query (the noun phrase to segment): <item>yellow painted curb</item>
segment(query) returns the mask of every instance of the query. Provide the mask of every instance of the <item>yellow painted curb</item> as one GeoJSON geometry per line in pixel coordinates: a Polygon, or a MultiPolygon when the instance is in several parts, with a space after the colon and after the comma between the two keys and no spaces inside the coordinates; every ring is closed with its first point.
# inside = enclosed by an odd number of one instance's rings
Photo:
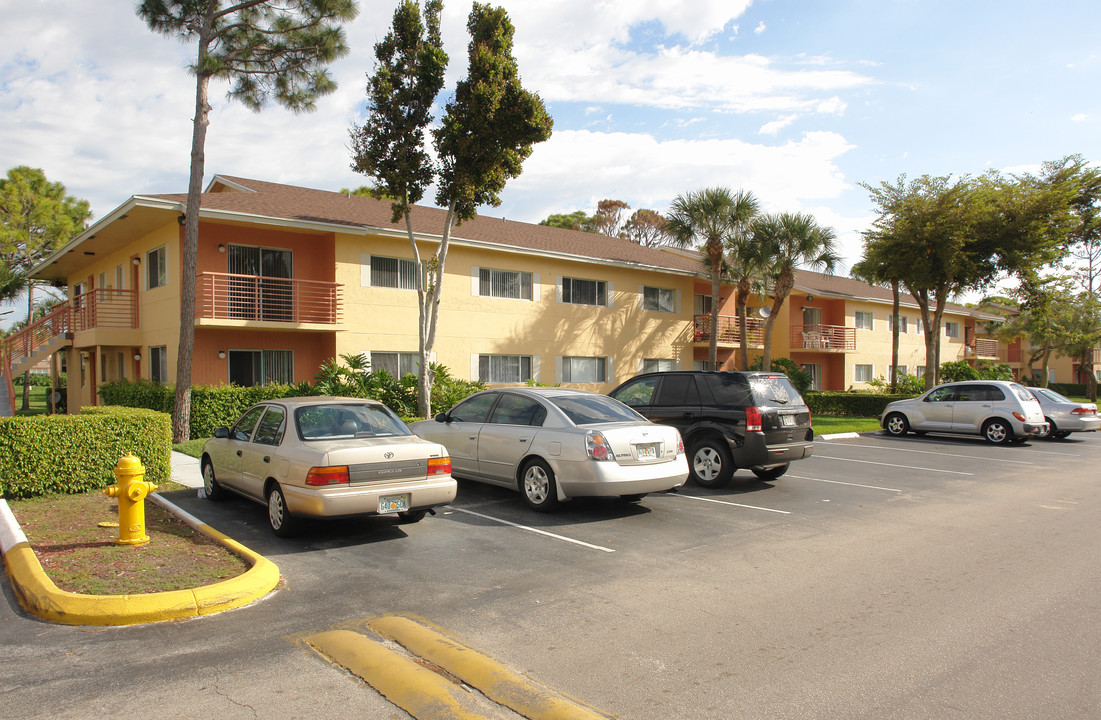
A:
{"type": "MultiPolygon", "coordinates": [[[[15,543],[4,552],[4,562],[15,592],[25,610],[43,619],[62,624],[103,626],[135,624],[189,618],[212,614],[249,604],[265,596],[277,586],[280,578],[278,567],[270,561],[203,523],[155,493],[150,498],[181,518],[197,530],[209,536],[248,562],[252,566],[242,575],[204,587],[169,592],[126,595],[88,595],[62,591],[47,576],[29,544],[19,531],[15,543]]],[[[0,519],[14,527],[19,527],[6,503],[0,500],[0,519]]]]}
{"type": "Polygon", "coordinates": [[[383,636],[397,642],[414,654],[440,667],[493,700],[532,720],[608,720],[609,716],[541,686],[537,683],[503,664],[445,635],[402,616],[389,615],[369,621],[368,627],[383,636]]]}
{"type": "Polygon", "coordinates": [[[493,720],[479,710],[471,697],[457,686],[436,673],[360,634],[347,630],[331,630],[308,637],[304,641],[318,652],[329,658],[364,680],[390,701],[414,717],[437,720],[493,720]]]}

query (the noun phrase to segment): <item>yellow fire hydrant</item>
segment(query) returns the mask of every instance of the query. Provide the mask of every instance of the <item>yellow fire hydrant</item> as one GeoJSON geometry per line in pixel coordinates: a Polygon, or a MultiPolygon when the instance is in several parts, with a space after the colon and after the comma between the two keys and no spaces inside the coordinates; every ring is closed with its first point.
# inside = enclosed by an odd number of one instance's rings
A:
{"type": "Polygon", "coordinates": [[[118,497],[119,535],[116,545],[138,545],[150,542],[145,530],[144,498],[157,489],[156,485],[144,481],[145,468],[137,457],[128,453],[119,460],[114,470],[117,483],[102,490],[108,497],[118,497]]]}

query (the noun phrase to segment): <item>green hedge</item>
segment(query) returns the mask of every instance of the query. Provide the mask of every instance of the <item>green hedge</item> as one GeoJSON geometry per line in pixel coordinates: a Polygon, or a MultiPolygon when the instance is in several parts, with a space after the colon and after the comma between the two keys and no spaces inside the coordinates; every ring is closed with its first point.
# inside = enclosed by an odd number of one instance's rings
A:
{"type": "Polygon", "coordinates": [[[805,394],[804,398],[812,414],[870,417],[875,417],[880,414],[888,403],[912,397],[912,395],[900,394],[812,391],[805,394]]]}
{"type": "Polygon", "coordinates": [[[83,408],[80,415],[46,415],[0,418],[0,495],[6,498],[22,498],[55,493],[78,493],[105,487],[115,482],[114,468],[120,458],[128,452],[138,457],[146,469],[146,479],[156,484],[171,478],[171,418],[167,414],[141,409],[100,407],[83,408]]]}

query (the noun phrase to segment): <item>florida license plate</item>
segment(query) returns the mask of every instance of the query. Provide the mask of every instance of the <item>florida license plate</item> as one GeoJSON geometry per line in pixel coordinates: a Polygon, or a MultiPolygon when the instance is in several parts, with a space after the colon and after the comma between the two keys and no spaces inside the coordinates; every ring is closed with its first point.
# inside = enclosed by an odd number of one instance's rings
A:
{"type": "Polygon", "coordinates": [[[650,444],[641,444],[636,446],[636,455],[638,460],[651,459],[657,459],[657,445],[652,443],[650,444]]]}
{"type": "Polygon", "coordinates": [[[382,496],[379,499],[379,512],[384,513],[403,512],[409,510],[410,497],[407,493],[402,495],[382,496]]]}
{"type": "Polygon", "coordinates": [[[782,426],[796,426],[796,421],[795,416],[791,415],[785,415],[781,416],[782,426]]]}

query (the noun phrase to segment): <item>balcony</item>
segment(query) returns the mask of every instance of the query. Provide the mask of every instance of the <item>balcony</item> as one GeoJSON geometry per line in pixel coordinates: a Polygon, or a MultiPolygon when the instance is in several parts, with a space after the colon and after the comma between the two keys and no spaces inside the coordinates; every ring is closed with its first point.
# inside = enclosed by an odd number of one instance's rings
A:
{"type": "Polygon", "coordinates": [[[988,359],[999,359],[999,342],[995,340],[983,338],[976,338],[972,344],[965,347],[965,356],[969,358],[988,359]]]}
{"type": "Polygon", "coordinates": [[[196,319],[259,321],[281,323],[335,325],[341,321],[340,283],[236,274],[204,272],[198,275],[196,289],[196,319]]]}
{"type": "Polygon", "coordinates": [[[791,325],[790,341],[792,350],[838,351],[843,352],[856,350],[856,327],[817,324],[813,325],[791,325]]]}
{"type": "Polygon", "coordinates": [[[103,328],[118,328],[131,329],[137,327],[137,293],[132,290],[119,290],[108,288],[100,288],[78,295],[71,299],[72,315],[72,331],[82,331],[103,328]]]}
{"type": "MultiPolygon", "coordinates": [[[[723,316],[718,316],[717,339],[717,345],[740,345],[740,333],[738,320],[737,316],[723,316]]],[[[711,333],[711,316],[706,314],[694,315],[694,343],[709,344],[711,333]]],[[[764,321],[757,318],[747,318],[746,322],[747,346],[763,346],[764,338],[764,321]]]]}

